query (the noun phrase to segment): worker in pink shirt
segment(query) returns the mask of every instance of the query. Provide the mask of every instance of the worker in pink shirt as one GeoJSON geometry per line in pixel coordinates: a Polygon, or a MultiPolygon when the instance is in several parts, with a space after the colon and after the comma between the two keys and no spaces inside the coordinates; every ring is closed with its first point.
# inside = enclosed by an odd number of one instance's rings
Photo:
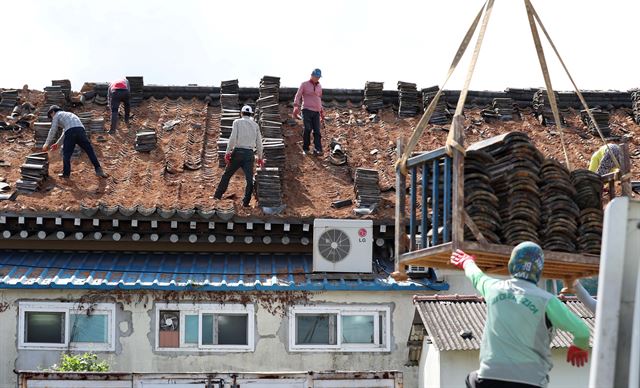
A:
{"type": "Polygon", "coordinates": [[[127,125],[129,124],[130,114],[130,87],[128,79],[124,78],[110,83],[108,91],[108,102],[111,113],[111,127],[108,134],[115,134],[118,126],[119,117],[118,115],[119,107],[121,103],[124,105],[124,110],[125,114],[124,118],[127,125]]]}
{"type": "Polygon", "coordinates": [[[294,105],[293,116],[295,120],[300,113],[300,108],[302,105],[302,117],[304,126],[303,139],[303,155],[309,153],[311,131],[313,132],[314,140],[314,155],[322,155],[321,136],[321,122],[324,122],[324,113],[321,100],[322,94],[322,88],[319,82],[321,75],[321,69],[315,69],[311,74],[310,80],[303,82],[300,86],[294,98],[294,105]]]}

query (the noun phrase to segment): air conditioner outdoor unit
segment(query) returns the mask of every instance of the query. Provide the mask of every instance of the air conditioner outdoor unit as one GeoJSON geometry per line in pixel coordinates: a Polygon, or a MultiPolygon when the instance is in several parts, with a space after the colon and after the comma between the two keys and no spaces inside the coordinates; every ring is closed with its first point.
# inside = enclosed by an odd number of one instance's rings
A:
{"type": "Polygon", "coordinates": [[[368,273],[372,272],[373,222],[369,220],[315,219],[314,223],[313,244],[313,272],[345,272],[368,273]]]}

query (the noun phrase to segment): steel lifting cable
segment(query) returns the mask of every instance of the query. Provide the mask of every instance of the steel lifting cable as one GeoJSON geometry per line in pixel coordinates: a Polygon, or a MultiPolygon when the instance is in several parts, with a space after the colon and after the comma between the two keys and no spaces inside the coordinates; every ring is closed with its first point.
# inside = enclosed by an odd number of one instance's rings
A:
{"type": "Polygon", "coordinates": [[[564,138],[564,134],[561,123],[557,103],[553,89],[543,49],[533,15],[531,9],[531,4],[529,0],[524,0],[525,6],[527,11],[527,15],[537,54],[543,75],[548,96],[551,106],[556,126],[560,134],[560,138],[565,160],[568,170],[571,170],[570,162],[564,138]]]}
{"type": "Polygon", "coordinates": [[[571,75],[561,56],[535,9],[529,0],[524,0],[526,5],[528,14],[533,15],[533,16],[542,30],[545,36],[556,55],[571,82],[578,97],[583,107],[586,111],[589,117],[602,141],[611,155],[617,168],[622,171],[621,165],[604,137],[594,117],[587,104],[587,103],[571,75]]]}
{"type": "Polygon", "coordinates": [[[427,109],[419,121],[413,132],[402,156],[396,163],[396,168],[398,168],[403,175],[407,175],[406,162],[415,148],[434,111],[446,84],[455,70],[466,50],[473,36],[485,9],[490,2],[493,5],[494,0],[488,0],[484,4],[475,18],[463,39],[457,51],[451,64],[444,82],[430,103],[427,109]]]}

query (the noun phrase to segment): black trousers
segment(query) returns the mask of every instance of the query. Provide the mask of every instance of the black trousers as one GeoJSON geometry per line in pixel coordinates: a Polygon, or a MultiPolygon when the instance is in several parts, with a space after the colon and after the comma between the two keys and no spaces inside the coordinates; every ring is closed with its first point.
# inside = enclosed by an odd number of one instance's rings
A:
{"type": "Polygon", "coordinates": [[[100,169],[101,167],[93,148],[85,132],[85,128],[81,127],[74,127],[69,129],[64,133],[63,146],[63,175],[70,176],[71,168],[71,157],[76,145],[80,146],[82,150],[84,150],[92,163],[96,171],[100,169]]]}
{"type": "Polygon", "coordinates": [[[540,387],[532,385],[522,383],[505,381],[499,380],[486,379],[478,378],[477,371],[472,371],[467,377],[465,382],[467,388],[540,388],[540,387]]]}
{"type": "Polygon", "coordinates": [[[218,199],[221,199],[228,187],[229,182],[231,178],[238,169],[242,168],[245,176],[246,182],[245,192],[243,200],[243,205],[248,206],[251,199],[253,190],[253,171],[254,159],[255,161],[253,150],[237,148],[232,151],[230,164],[228,164],[215,192],[214,197],[218,199]]]}
{"type": "Polygon", "coordinates": [[[112,92],[111,99],[111,131],[113,132],[117,129],[119,120],[118,111],[121,102],[124,104],[125,116],[125,122],[128,123],[130,114],[130,94],[129,90],[125,89],[117,89],[112,92]]]}
{"type": "Polygon", "coordinates": [[[302,109],[302,114],[304,127],[303,138],[303,151],[309,151],[310,143],[310,136],[313,131],[314,143],[314,147],[316,151],[322,152],[321,139],[320,117],[320,113],[318,112],[306,109],[302,109]]]}

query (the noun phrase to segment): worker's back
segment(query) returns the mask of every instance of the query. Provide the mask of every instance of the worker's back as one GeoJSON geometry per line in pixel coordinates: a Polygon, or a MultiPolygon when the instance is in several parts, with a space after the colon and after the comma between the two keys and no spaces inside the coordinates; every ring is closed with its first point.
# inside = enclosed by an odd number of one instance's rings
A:
{"type": "Polygon", "coordinates": [[[545,314],[546,307],[552,295],[539,288],[534,283],[521,279],[513,278],[506,280],[498,280],[492,279],[486,288],[487,319],[482,340],[479,375],[485,378],[501,380],[507,378],[512,381],[530,384],[535,382],[543,387],[548,383],[548,374],[552,366],[550,350],[550,343],[553,333],[547,322],[545,314]]]}

